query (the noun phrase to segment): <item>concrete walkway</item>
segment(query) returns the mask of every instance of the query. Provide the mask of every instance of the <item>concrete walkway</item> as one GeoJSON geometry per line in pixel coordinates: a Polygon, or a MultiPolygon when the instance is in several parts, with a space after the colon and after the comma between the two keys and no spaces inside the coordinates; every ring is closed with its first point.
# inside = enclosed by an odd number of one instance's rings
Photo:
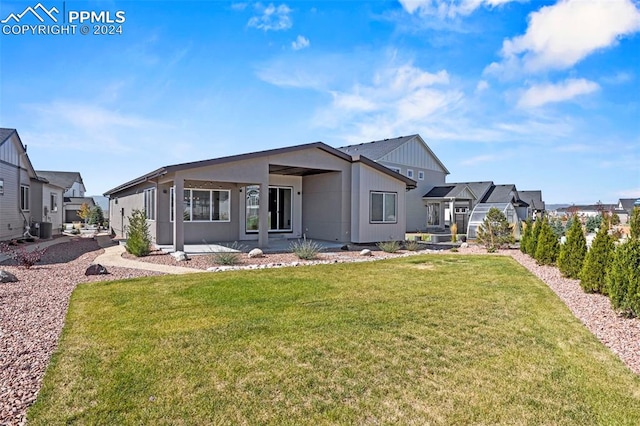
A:
{"type": "Polygon", "coordinates": [[[122,258],[122,254],[126,251],[124,246],[115,244],[108,235],[98,235],[96,239],[99,245],[104,249],[104,253],[95,258],[93,264],[100,264],[107,267],[109,266],[151,271],[169,274],[180,274],[199,273],[206,272],[199,269],[151,263],[122,258]]]}

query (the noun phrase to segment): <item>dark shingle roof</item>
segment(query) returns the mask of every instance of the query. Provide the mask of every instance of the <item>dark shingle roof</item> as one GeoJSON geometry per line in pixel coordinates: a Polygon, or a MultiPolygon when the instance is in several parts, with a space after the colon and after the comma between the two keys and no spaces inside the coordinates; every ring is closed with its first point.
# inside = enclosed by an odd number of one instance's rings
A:
{"type": "Polygon", "coordinates": [[[538,190],[528,190],[526,191],[518,191],[518,196],[519,194],[520,199],[527,203],[533,208],[537,210],[545,210],[545,204],[542,199],[542,191],[538,190]]]}
{"type": "Polygon", "coordinates": [[[619,199],[619,201],[623,209],[629,212],[633,210],[634,206],[634,202],[635,203],[640,200],[640,199],[633,198],[630,198],[626,199],[619,199]]]}
{"type": "Polygon", "coordinates": [[[4,128],[0,128],[0,143],[1,143],[8,139],[13,132],[15,132],[15,129],[4,128]]]}
{"type": "Polygon", "coordinates": [[[452,183],[436,186],[422,197],[435,198],[441,198],[452,197],[461,192],[465,188],[469,188],[477,198],[482,198],[485,193],[494,183],[490,181],[482,181],[478,182],[468,182],[452,183]]]}
{"type": "Polygon", "coordinates": [[[447,197],[447,195],[453,191],[456,187],[455,185],[448,185],[444,186],[436,186],[433,188],[426,194],[422,197],[431,198],[442,198],[447,197]]]}
{"type": "Polygon", "coordinates": [[[81,176],[79,172],[50,171],[41,171],[39,170],[35,173],[40,177],[47,179],[51,183],[57,186],[64,188],[71,188],[75,182],[83,183],[81,176]]]}
{"type": "Polygon", "coordinates": [[[341,151],[351,155],[359,154],[367,157],[372,160],[376,161],[383,157],[418,135],[414,134],[409,136],[404,136],[391,139],[386,139],[359,144],[346,146],[337,148],[341,151]]]}

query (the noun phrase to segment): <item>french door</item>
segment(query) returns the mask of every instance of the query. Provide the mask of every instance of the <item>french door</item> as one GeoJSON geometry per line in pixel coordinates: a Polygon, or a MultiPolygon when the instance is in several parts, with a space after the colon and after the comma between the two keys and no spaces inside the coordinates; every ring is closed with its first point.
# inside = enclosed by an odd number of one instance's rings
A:
{"type": "MultiPolygon", "coordinates": [[[[270,232],[288,232],[292,231],[292,187],[286,187],[270,186],[268,189],[268,199],[267,203],[268,209],[268,222],[267,227],[270,232]]],[[[258,212],[260,200],[260,192],[258,186],[247,186],[246,191],[247,196],[246,203],[246,233],[257,232],[259,228],[258,217],[258,212]]]]}

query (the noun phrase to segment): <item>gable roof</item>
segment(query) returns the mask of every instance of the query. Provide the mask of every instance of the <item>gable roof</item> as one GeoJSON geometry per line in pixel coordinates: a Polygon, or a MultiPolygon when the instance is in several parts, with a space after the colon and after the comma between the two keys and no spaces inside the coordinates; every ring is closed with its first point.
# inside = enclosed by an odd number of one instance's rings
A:
{"type": "Polygon", "coordinates": [[[405,144],[413,140],[418,140],[429,153],[446,174],[450,173],[448,170],[435,154],[424,141],[419,134],[413,134],[413,135],[397,137],[397,138],[379,140],[365,143],[345,146],[337,148],[341,151],[351,155],[361,155],[369,158],[374,161],[378,161],[387,155],[391,153],[405,144]]]}
{"type": "Polygon", "coordinates": [[[538,210],[545,210],[546,208],[544,201],[542,199],[542,191],[538,190],[528,190],[524,191],[518,191],[519,198],[530,205],[533,209],[538,210]]]}
{"type": "Polygon", "coordinates": [[[528,203],[520,199],[518,192],[514,184],[504,184],[500,185],[492,185],[480,202],[483,203],[511,203],[515,205],[522,206],[528,206],[528,203]]]}
{"type": "Polygon", "coordinates": [[[358,155],[349,155],[322,142],[310,143],[243,154],[198,161],[165,166],[125,183],[104,193],[105,197],[125,189],[129,188],[145,181],[171,173],[188,169],[211,166],[245,160],[277,155],[309,149],[318,149],[340,158],[350,163],[360,162],[405,183],[407,187],[412,189],[416,187],[415,181],[384,166],[379,164],[368,158],[358,155]]]}
{"type": "Polygon", "coordinates": [[[23,156],[26,163],[28,173],[30,178],[38,178],[28,155],[26,146],[22,143],[21,139],[16,129],[6,128],[0,128],[0,147],[12,137],[15,133],[19,148],[24,155],[23,156]]]}
{"type": "Polygon", "coordinates": [[[83,181],[81,176],[79,172],[50,171],[44,171],[38,170],[36,172],[38,176],[46,179],[51,183],[57,186],[68,189],[72,187],[75,182],[78,182],[83,185],[83,181]]]}
{"type": "Polygon", "coordinates": [[[619,199],[619,204],[622,208],[623,209],[627,211],[632,211],[635,205],[639,205],[637,204],[640,200],[640,199],[632,198],[627,198],[625,199],[619,199]]]}
{"type": "Polygon", "coordinates": [[[0,128],[0,145],[1,145],[17,130],[13,129],[5,128],[0,128]]]}
{"type": "Polygon", "coordinates": [[[452,183],[434,186],[428,193],[423,196],[423,198],[454,198],[466,188],[473,194],[474,198],[478,200],[482,198],[490,187],[494,184],[490,181],[480,181],[478,182],[468,182],[452,183]]]}

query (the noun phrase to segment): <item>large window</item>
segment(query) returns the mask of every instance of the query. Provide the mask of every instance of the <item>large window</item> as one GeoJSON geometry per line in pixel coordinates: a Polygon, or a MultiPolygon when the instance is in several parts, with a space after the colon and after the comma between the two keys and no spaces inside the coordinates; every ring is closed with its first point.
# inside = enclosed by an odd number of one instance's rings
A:
{"type": "Polygon", "coordinates": [[[440,224],[439,216],[440,214],[440,203],[427,203],[427,226],[439,226],[440,224]]]}
{"type": "Polygon", "coordinates": [[[370,221],[373,223],[397,223],[397,193],[379,192],[371,192],[370,197],[370,221]]]}
{"type": "MultiPolygon", "coordinates": [[[[185,189],[183,193],[183,221],[202,222],[230,222],[230,190],[213,190],[191,189],[185,189]]],[[[173,210],[175,195],[174,188],[171,188],[170,199],[170,221],[174,220],[173,210]]]]}
{"type": "Polygon", "coordinates": [[[30,190],[29,186],[21,185],[20,190],[20,207],[22,211],[29,211],[30,207],[30,190]]]}
{"type": "Polygon", "coordinates": [[[156,188],[149,188],[144,191],[144,207],[146,218],[150,220],[155,220],[156,216],[155,212],[156,212],[156,188]]]}

